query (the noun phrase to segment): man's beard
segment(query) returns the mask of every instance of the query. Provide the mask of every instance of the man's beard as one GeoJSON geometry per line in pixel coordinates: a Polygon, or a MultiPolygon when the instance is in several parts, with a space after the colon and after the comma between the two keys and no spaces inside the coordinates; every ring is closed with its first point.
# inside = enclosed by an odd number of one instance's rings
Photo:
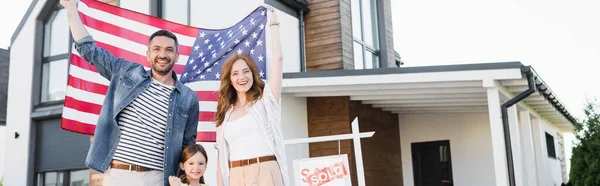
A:
{"type": "Polygon", "coordinates": [[[152,69],[157,73],[160,75],[165,75],[172,71],[174,64],[169,58],[161,58],[157,57],[154,59],[154,63],[152,65],[152,69]],[[161,67],[158,67],[157,62],[158,64],[158,60],[160,60],[167,61],[168,67],[165,69],[158,69],[161,67]]]}

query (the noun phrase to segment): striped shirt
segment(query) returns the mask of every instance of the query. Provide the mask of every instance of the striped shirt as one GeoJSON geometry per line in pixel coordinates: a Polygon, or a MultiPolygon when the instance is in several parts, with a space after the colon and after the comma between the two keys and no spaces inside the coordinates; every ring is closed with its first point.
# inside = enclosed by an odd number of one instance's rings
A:
{"type": "Polygon", "coordinates": [[[152,78],[152,83],[128,105],[118,114],[118,124],[121,134],[117,148],[115,153],[113,159],[136,165],[158,170],[163,170],[164,155],[165,137],[169,99],[170,95],[174,88],[170,86],[162,84],[152,78]]]}

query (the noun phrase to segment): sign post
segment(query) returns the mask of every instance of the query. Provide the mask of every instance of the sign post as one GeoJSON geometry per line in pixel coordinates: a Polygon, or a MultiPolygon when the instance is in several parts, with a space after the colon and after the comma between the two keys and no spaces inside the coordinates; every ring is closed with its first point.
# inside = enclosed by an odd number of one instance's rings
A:
{"type": "Polygon", "coordinates": [[[295,185],[300,186],[351,186],[350,172],[347,153],[340,155],[335,155],[322,157],[318,157],[306,159],[300,159],[294,160],[294,169],[295,185]]]}
{"type": "MultiPolygon", "coordinates": [[[[358,185],[361,186],[365,186],[364,170],[362,154],[360,138],[365,138],[372,137],[375,132],[366,132],[360,133],[358,126],[358,117],[356,117],[351,124],[351,134],[346,134],[316,137],[295,139],[285,140],[284,144],[288,145],[293,144],[300,144],[317,142],[336,141],[342,140],[353,139],[355,160],[356,164],[358,185]]],[[[317,157],[315,158],[309,158],[312,159],[322,158],[321,157],[317,157]]],[[[293,177],[298,177],[302,175],[296,175],[293,177]]],[[[346,156],[346,162],[347,160],[347,154],[346,156]]],[[[296,170],[296,165],[294,167],[296,170]]]]}

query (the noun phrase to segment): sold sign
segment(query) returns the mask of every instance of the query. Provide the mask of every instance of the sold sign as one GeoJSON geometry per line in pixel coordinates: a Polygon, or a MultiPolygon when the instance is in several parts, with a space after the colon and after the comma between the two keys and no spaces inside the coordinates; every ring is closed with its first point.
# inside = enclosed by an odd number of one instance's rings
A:
{"type": "Polygon", "coordinates": [[[301,171],[302,177],[303,175],[302,181],[306,183],[310,186],[321,186],[332,181],[336,179],[342,179],[349,174],[348,173],[343,161],[331,165],[320,169],[317,167],[314,168],[314,172],[312,172],[307,168],[302,169],[301,171]]]}

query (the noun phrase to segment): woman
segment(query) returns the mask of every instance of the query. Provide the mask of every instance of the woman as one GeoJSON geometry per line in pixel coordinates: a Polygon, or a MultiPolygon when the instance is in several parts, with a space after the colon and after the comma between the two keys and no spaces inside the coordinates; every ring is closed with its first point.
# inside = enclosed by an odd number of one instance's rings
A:
{"type": "Polygon", "coordinates": [[[273,59],[270,67],[268,84],[264,83],[260,78],[257,66],[251,58],[243,54],[235,55],[228,59],[223,66],[219,100],[215,117],[217,129],[217,145],[218,151],[217,182],[219,186],[256,185],[265,186],[274,185],[278,186],[285,185],[291,185],[287,177],[287,168],[285,164],[285,154],[280,125],[281,105],[282,57],[279,33],[279,23],[273,8],[269,8],[270,16],[269,27],[271,34],[273,59]]]}

